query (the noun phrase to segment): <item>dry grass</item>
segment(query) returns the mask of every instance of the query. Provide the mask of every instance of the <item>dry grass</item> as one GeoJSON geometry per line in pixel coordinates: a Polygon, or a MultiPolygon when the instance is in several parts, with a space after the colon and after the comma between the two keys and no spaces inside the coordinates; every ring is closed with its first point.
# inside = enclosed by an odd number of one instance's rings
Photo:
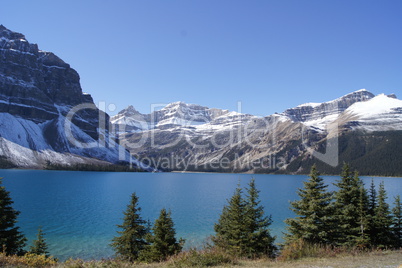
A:
{"type": "Polygon", "coordinates": [[[29,253],[27,253],[23,256],[20,257],[16,256],[8,256],[3,252],[4,253],[0,253],[0,267],[48,267],[53,266],[57,264],[56,260],[52,257],[47,257],[43,255],[37,255],[29,253]]]}
{"type": "MultiPolygon", "coordinates": [[[[91,261],[87,262],[80,260],[72,260],[54,265],[49,267],[62,268],[99,268],[103,267],[128,268],[134,267],[145,268],[198,267],[206,267],[211,266],[219,268],[222,267],[254,267],[291,268],[312,267],[316,268],[323,267],[327,268],[331,267],[348,268],[377,267],[381,268],[402,267],[402,250],[398,251],[377,251],[362,253],[342,253],[334,257],[323,257],[305,258],[289,261],[285,261],[265,259],[254,260],[228,259],[224,253],[220,252],[186,252],[174,257],[168,261],[163,263],[143,264],[133,264],[116,260],[91,261]]],[[[0,257],[0,267],[32,267],[15,259],[17,257],[6,257],[11,258],[8,264],[4,257],[0,257]]],[[[35,266],[38,267],[45,267],[43,266],[35,266]]]]}
{"type": "Polygon", "coordinates": [[[319,258],[307,258],[291,261],[267,261],[261,260],[253,261],[249,261],[239,264],[243,267],[251,267],[294,268],[308,267],[325,268],[333,267],[334,268],[349,268],[376,267],[381,268],[402,267],[402,251],[386,251],[384,252],[362,253],[358,255],[346,255],[333,257],[319,258]]]}

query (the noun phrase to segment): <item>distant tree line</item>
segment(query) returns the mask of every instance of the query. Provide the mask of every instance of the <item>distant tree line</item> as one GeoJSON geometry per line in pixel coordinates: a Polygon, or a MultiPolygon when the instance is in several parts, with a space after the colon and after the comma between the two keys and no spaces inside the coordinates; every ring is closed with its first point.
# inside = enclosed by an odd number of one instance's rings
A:
{"type": "MultiPolygon", "coordinates": [[[[402,158],[402,143],[400,142],[402,138],[402,131],[381,131],[370,133],[355,131],[344,133],[338,137],[339,149],[339,159],[340,163],[345,162],[359,170],[359,174],[367,176],[394,176],[398,177],[402,176],[402,167],[400,159],[402,158]]],[[[333,167],[322,162],[314,160],[314,158],[307,158],[300,156],[295,159],[283,170],[278,170],[277,173],[282,173],[287,174],[297,172],[301,170],[308,172],[315,163],[318,170],[324,174],[340,174],[342,171],[342,165],[333,167]]],[[[317,144],[317,151],[325,154],[327,142],[326,140],[317,144]]],[[[298,145],[291,145],[293,146],[285,149],[284,152],[291,151],[290,148],[294,148],[298,145]]],[[[270,172],[266,170],[259,171],[265,173],[270,172]]]]}
{"type": "Polygon", "coordinates": [[[122,162],[115,164],[95,165],[97,164],[76,164],[72,165],[52,164],[54,163],[47,162],[46,166],[45,167],[46,170],[53,170],[76,171],[88,171],[111,172],[145,172],[144,170],[137,167],[130,167],[129,163],[127,162],[122,162]]]}
{"type": "Polygon", "coordinates": [[[9,169],[14,168],[17,166],[14,164],[4,156],[0,156],[0,169],[9,169]]]}
{"type": "MultiPolygon", "coordinates": [[[[349,166],[345,163],[340,178],[335,184],[338,190],[331,193],[314,165],[311,170],[309,178],[304,184],[303,188],[298,189],[299,200],[291,202],[291,210],[295,213],[295,217],[286,220],[287,227],[282,252],[296,243],[301,242],[312,245],[321,245],[337,248],[373,249],[384,248],[397,249],[402,247],[402,208],[400,196],[395,197],[392,209],[387,202],[387,194],[382,181],[377,190],[373,181],[367,190],[357,172],[352,172],[349,166]]],[[[239,185],[224,207],[218,221],[214,226],[215,234],[211,237],[212,243],[209,247],[220,250],[232,256],[247,258],[273,257],[279,252],[274,243],[275,239],[269,228],[272,223],[271,216],[266,216],[253,178],[244,190],[239,185]]],[[[184,239],[176,239],[176,232],[170,210],[163,208],[154,223],[142,219],[138,196],[133,193],[124,215],[122,224],[118,225],[119,230],[117,236],[112,239],[111,246],[115,249],[116,257],[128,262],[157,262],[164,261],[183,250],[184,239]]],[[[8,255],[22,255],[27,253],[24,248],[27,240],[16,225],[18,212],[12,208],[12,201],[9,194],[1,184],[0,180],[0,250],[8,255]]],[[[29,254],[49,256],[48,248],[41,228],[39,228],[37,238],[30,247],[29,254]]]]}

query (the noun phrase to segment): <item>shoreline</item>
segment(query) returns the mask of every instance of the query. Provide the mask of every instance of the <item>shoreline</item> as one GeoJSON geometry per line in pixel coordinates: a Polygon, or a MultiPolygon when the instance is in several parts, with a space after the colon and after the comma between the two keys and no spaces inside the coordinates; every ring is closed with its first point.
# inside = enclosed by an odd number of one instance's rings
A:
{"type": "MultiPolygon", "coordinates": [[[[247,172],[241,173],[217,172],[192,171],[167,171],[169,172],[163,171],[156,172],[138,171],[118,171],[84,170],[66,170],[50,169],[28,168],[3,168],[2,170],[10,170],[33,171],[50,171],[73,172],[97,172],[108,173],[106,172],[115,173],[129,173],[133,174],[138,173],[149,173],[166,174],[170,173],[197,174],[228,174],[237,175],[235,174],[244,175],[282,175],[286,176],[290,175],[303,176],[309,176],[309,174],[300,174],[288,173],[290,174],[282,173],[251,173],[247,172]]],[[[370,177],[375,178],[373,177],[384,178],[402,178],[402,176],[396,176],[374,175],[369,175],[359,174],[360,177],[370,177]]],[[[330,177],[342,176],[339,174],[320,174],[320,176],[332,176],[330,177]]]]}

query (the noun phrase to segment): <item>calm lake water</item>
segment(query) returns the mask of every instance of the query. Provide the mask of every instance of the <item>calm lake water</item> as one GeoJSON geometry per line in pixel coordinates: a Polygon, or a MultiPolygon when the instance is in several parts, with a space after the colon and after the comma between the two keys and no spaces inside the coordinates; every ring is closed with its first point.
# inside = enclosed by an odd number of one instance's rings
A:
{"type": "MultiPolygon", "coordinates": [[[[29,246],[34,238],[40,225],[45,231],[50,253],[62,260],[69,258],[98,259],[112,257],[114,252],[109,246],[110,241],[116,234],[116,225],[122,222],[123,213],[133,192],[137,193],[142,211],[142,218],[154,221],[163,207],[171,210],[178,236],[186,239],[186,247],[200,247],[208,236],[213,234],[213,227],[227,200],[233,193],[239,181],[241,186],[245,186],[253,176],[256,180],[257,189],[261,190],[260,197],[267,214],[272,214],[273,222],[271,226],[272,233],[277,236],[277,242],[281,242],[285,228],[284,219],[294,216],[289,208],[289,201],[298,199],[296,192],[308,176],[300,175],[261,175],[237,174],[138,173],[78,172],[16,170],[0,170],[0,177],[4,177],[3,184],[11,194],[15,209],[21,211],[18,224],[29,240],[29,246]]],[[[376,177],[374,181],[377,185],[384,180],[390,203],[394,202],[393,197],[402,193],[402,178],[380,178],[376,177]]],[[[336,190],[331,184],[340,177],[324,176],[326,183],[330,184],[330,190],[336,190]]],[[[367,187],[371,183],[371,177],[363,177],[367,187]]]]}

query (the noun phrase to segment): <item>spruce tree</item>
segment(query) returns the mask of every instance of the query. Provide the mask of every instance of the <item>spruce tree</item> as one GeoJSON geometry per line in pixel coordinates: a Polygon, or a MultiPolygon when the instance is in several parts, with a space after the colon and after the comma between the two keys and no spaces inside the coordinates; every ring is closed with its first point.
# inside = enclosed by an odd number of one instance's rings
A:
{"type": "Polygon", "coordinates": [[[394,247],[397,248],[401,248],[402,246],[402,206],[399,194],[396,198],[395,196],[394,206],[392,210],[393,217],[392,228],[393,235],[394,239],[394,247]]]}
{"type": "Polygon", "coordinates": [[[351,246],[355,246],[361,238],[361,222],[359,213],[355,213],[359,210],[359,205],[361,192],[361,188],[363,184],[356,171],[354,174],[350,171],[349,165],[345,164],[342,171],[340,180],[335,183],[339,190],[335,192],[335,203],[334,201],[335,208],[334,219],[337,227],[336,230],[335,240],[338,245],[351,246]]]}
{"type": "Polygon", "coordinates": [[[124,217],[122,225],[116,225],[122,230],[118,232],[119,236],[113,238],[111,245],[115,250],[117,256],[122,259],[127,260],[132,262],[137,260],[141,251],[142,251],[147,244],[145,238],[149,231],[147,227],[147,222],[142,219],[140,213],[141,209],[138,205],[138,198],[134,192],[131,196],[131,200],[129,205],[124,213],[124,217]]]}
{"type": "Polygon", "coordinates": [[[25,253],[23,249],[27,240],[16,225],[17,221],[17,217],[21,212],[14,210],[12,206],[13,202],[11,198],[9,193],[2,184],[2,178],[0,178],[0,251],[4,252],[8,255],[21,255],[25,253]]]}
{"type": "Polygon", "coordinates": [[[369,215],[374,216],[374,211],[376,207],[377,203],[377,194],[374,182],[374,179],[372,179],[371,182],[369,194],[369,209],[368,211],[369,215]]]}
{"type": "Polygon", "coordinates": [[[40,227],[38,230],[37,237],[37,239],[33,241],[33,245],[30,248],[29,252],[33,254],[40,255],[44,255],[47,257],[49,257],[48,247],[45,239],[44,236],[45,235],[40,227]]]}
{"type": "Polygon", "coordinates": [[[214,228],[216,235],[212,237],[212,240],[217,247],[228,251],[233,254],[244,256],[248,251],[246,247],[248,240],[246,225],[244,221],[245,217],[246,205],[244,198],[242,196],[242,190],[239,185],[235,191],[235,192],[228,202],[228,205],[224,206],[222,213],[219,218],[218,223],[215,224],[214,228]]]}
{"type": "Polygon", "coordinates": [[[356,238],[355,245],[360,248],[366,248],[370,246],[370,242],[369,227],[370,218],[368,214],[369,208],[369,202],[367,192],[365,189],[363,183],[360,188],[360,193],[358,206],[358,210],[360,229],[360,236],[356,238]]]}
{"type": "Polygon", "coordinates": [[[377,199],[377,206],[375,209],[375,214],[373,219],[376,231],[375,237],[372,242],[376,246],[382,248],[389,247],[393,245],[393,238],[391,226],[392,226],[392,218],[389,206],[387,202],[386,203],[387,195],[384,186],[383,181],[379,186],[378,194],[377,199]]]}
{"type": "Polygon", "coordinates": [[[243,197],[243,192],[239,185],[223,210],[217,223],[214,227],[216,235],[211,238],[217,248],[221,248],[234,255],[252,258],[256,257],[265,256],[271,257],[276,249],[273,243],[275,238],[270,235],[269,227],[272,222],[271,217],[264,216],[264,209],[259,200],[259,192],[256,188],[254,179],[252,179],[249,184],[246,198],[243,197]]]}
{"type": "Polygon", "coordinates": [[[182,250],[183,238],[177,241],[175,236],[176,232],[174,226],[173,220],[171,217],[171,211],[167,212],[164,207],[160,212],[159,218],[155,222],[152,228],[152,234],[150,233],[147,237],[147,241],[149,245],[146,246],[144,251],[140,255],[142,260],[147,261],[165,261],[168,257],[178,253],[182,250]]]}
{"type": "Polygon", "coordinates": [[[272,216],[264,216],[264,207],[260,204],[259,195],[259,191],[256,187],[254,178],[249,182],[249,186],[247,190],[246,209],[246,218],[244,219],[246,226],[246,232],[248,236],[246,249],[248,252],[248,257],[255,257],[266,256],[273,257],[275,248],[274,243],[275,237],[272,237],[270,233],[269,227],[272,223],[272,216]]]}
{"type": "Polygon", "coordinates": [[[328,192],[327,189],[328,185],[325,184],[319,173],[315,165],[311,168],[310,177],[304,184],[304,188],[298,190],[298,194],[301,200],[291,202],[291,210],[294,211],[297,216],[294,218],[290,218],[285,221],[287,225],[288,234],[286,236],[286,243],[301,239],[309,243],[316,244],[332,244],[332,229],[333,231],[332,221],[333,207],[331,202],[332,200],[332,193],[328,192]]]}
{"type": "Polygon", "coordinates": [[[368,228],[367,232],[370,240],[371,245],[374,241],[377,233],[376,226],[374,223],[375,210],[377,206],[377,193],[376,188],[375,186],[374,181],[372,178],[369,193],[368,216],[367,214],[367,217],[368,222],[367,224],[368,228]]]}

